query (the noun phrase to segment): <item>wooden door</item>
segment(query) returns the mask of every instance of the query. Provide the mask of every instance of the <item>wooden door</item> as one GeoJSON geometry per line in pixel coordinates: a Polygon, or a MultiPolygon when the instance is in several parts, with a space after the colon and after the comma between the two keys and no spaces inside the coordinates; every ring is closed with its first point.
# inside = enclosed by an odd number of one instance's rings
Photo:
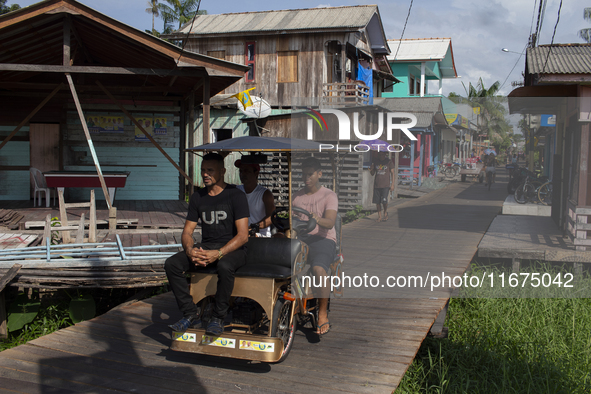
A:
{"type": "MultiPolygon", "coordinates": [[[[59,132],[60,128],[59,124],[30,124],[30,166],[38,169],[42,172],[56,170],[60,170],[60,134],[59,132]]],[[[34,189],[34,186],[31,178],[31,197],[34,189]]]]}

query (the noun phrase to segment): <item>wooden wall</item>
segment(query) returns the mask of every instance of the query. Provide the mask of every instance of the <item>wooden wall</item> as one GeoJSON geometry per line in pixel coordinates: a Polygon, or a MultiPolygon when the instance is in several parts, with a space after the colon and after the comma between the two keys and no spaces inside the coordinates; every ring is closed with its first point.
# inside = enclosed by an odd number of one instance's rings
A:
{"type": "MultiPolygon", "coordinates": [[[[90,133],[102,171],[130,171],[125,188],[118,189],[115,200],[177,200],[182,197],[179,172],[150,141],[135,141],[135,126],[115,106],[106,104],[83,104],[85,116],[116,116],[124,118],[124,129],[121,133],[109,132],[90,133]]],[[[30,200],[29,171],[31,164],[30,156],[29,126],[22,129],[0,152],[0,200],[30,200]]],[[[95,171],[95,168],[79,117],[73,106],[69,104],[63,111],[60,126],[62,149],[63,170],[95,171]]],[[[179,163],[181,146],[180,121],[180,106],[149,106],[125,107],[137,118],[148,118],[161,117],[167,119],[167,133],[163,135],[154,134],[154,138],[174,161],[179,163]]],[[[90,188],[71,188],[67,190],[67,200],[89,200],[90,188]]],[[[15,128],[11,126],[0,126],[0,141],[15,128]]],[[[101,188],[94,190],[99,199],[103,196],[101,188]]]]}
{"type": "MultiPolygon", "coordinates": [[[[294,105],[294,98],[322,97],[322,84],[326,82],[327,71],[325,45],[328,41],[338,41],[343,44],[348,42],[371,53],[369,43],[361,41],[359,34],[351,33],[328,33],[321,32],[304,34],[246,36],[210,38],[190,38],[185,48],[194,52],[219,56],[224,51],[225,60],[245,65],[245,43],[255,41],[256,45],[255,82],[249,84],[242,79],[223,92],[226,93],[236,93],[254,87],[258,88],[250,93],[260,95],[272,105],[280,107],[294,105]],[[278,52],[297,51],[298,56],[297,67],[298,78],[297,82],[286,82],[278,83],[278,52]]],[[[292,68],[297,66],[292,61],[284,59],[292,68]]]]}
{"type": "MultiPolygon", "coordinates": [[[[124,129],[123,133],[104,132],[91,134],[99,162],[103,171],[130,171],[125,188],[117,189],[116,200],[179,200],[179,173],[157,148],[149,141],[136,141],[134,124],[113,106],[105,105],[84,105],[85,116],[124,116],[124,129]]],[[[66,123],[62,127],[64,170],[94,170],[94,165],[78,114],[74,111],[67,110],[66,123]]],[[[153,135],[153,137],[173,160],[178,163],[180,156],[180,140],[179,107],[158,107],[138,107],[131,112],[135,118],[153,118],[158,117],[167,118],[167,135],[153,135]]],[[[70,188],[68,198],[72,200],[86,200],[90,194],[89,188],[70,188]]],[[[95,193],[100,199],[104,197],[101,189],[96,189],[95,193]]]]}

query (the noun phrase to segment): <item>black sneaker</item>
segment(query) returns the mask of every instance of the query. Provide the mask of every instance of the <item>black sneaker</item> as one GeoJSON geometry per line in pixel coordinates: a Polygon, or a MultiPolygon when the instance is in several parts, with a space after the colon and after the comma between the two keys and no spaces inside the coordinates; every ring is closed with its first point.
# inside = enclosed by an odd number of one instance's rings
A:
{"type": "Polygon", "coordinates": [[[214,336],[218,336],[222,334],[224,330],[223,320],[219,318],[212,317],[207,326],[206,333],[208,335],[214,336]]]}
{"type": "Polygon", "coordinates": [[[200,325],[201,324],[201,320],[198,315],[194,315],[192,316],[184,317],[174,324],[168,326],[174,331],[180,332],[184,332],[188,329],[194,326],[200,325]]]}

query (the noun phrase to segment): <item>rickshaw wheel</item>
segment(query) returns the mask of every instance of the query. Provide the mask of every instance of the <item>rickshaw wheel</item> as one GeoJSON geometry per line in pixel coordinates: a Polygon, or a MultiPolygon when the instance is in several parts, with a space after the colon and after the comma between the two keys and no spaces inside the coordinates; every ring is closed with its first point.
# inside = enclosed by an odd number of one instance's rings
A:
{"type": "Polygon", "coordinates": [[[291,312],[293,304],[292,301],[279,298],[276,303],[273,312],[273,318],[271,334],[272,337],[278,337],[283,340],[284,346],[281,358],[276,362],[279,363],[285,360],[292,347],[294,339],[296,326],[296,318],[293,318],[290,325],[291,312]]]}

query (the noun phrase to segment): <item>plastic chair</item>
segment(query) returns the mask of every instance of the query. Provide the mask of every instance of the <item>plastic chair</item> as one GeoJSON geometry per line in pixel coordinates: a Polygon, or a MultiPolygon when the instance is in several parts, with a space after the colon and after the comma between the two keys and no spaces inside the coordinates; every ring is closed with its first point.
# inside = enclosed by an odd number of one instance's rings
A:
{"type": "MultiPolygon", "coordinates": [[[[34,168],[30,167],[30,172],[33,178],[34,184],[34,206],[37,206],[35,199],[36,199],[38,195],[38,205],[41,206],[41,192],[45,192],[46,207],[50,207],[51,189],[47,185],[44,177],[42,173],[39,169],[34,168]]],[[[55,194],[54,196],[54,206],[55,204],[55,194]]]]}

